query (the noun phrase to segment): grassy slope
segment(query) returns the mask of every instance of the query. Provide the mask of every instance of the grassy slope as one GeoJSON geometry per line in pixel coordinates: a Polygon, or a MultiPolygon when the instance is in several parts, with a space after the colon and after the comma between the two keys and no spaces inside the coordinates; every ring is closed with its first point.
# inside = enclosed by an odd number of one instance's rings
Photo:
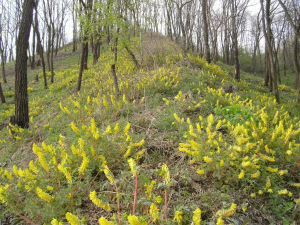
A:
{"type": "MultiPolygon", "coordinates": [[[[208,87],[217,90],[232,85],[234,90],[233,97],[240,96],[240,100],[230,102],[229,106],[242,104],[243,100],[252,99],[254,104],[263,107],[265,103],[270,116],[280,109],[281,105],[269,104],[275,99],[262,84],[262,79],[242,73],[242,82],[238,83],[226,74],[212,75],[207,69],[203,70],[193,63],[183,60],[179,60],[174,63],[164,63],[166,55],[158,55],[147,61],[164,66],[150,71],[134,71],[132,63],[125,54],[120,61],[120,81],[122,93],[126,95],[126,102],[120,98],[118,108],[110,105],[106,108],[103,99],[109,99],[113,89],[108,68],[110,57],[107,51],[102,57],[99,64],[93,67],[84,74],[83,88],[79,95],[74,93],[78,72],[78,55],[74,54],[62,53],[60,57],[56,62],[57,70],[55,81],[47,91],[43,89],[42,82],[36,83],[34,79],[36,71],[30,71],[29,75],[31,123],[30,129],[16,134],[17,139],[10,136],[5,126],[0,132],[0,140],[5,143],[0,144],[1,157],[0,166],[9,168],[15,164],[23,168],[35,156],[31,150],[32,144],[44,142],[56,146],[61,134],[66,137],[69,146],[77,142],[77,137],[69,126],[72,121],[79,127],[84,124],[89,125],[91,118],[95,118],[97,127],[104,131],[108,125],[117,123],[124,124],[130,122],[133,139],[138,140],[144,138],[146,151],[141,167],[147,171],[143,175],[146,180],[150,176],[154,176],[153,171],[164,163],[169,165],[173,185],[170,198],[170,208],[184,211],[189,216],[192,209],[198,206],[203,210],[203,219],[210,221],[216,211],[232,202],[236,202],[239,206],[248,204],[248,209],[245,213],[240,209],[236,215],[226,221],[238,224],[247,224],[251,223],[264,224],[278,224],[285,220],[290,222],[297,219],[295,208],[290,208],[286,201],[269,203],[267,199],[253,200],[248,196],[250,190],[245,189],[237,190],[228,185],[212,179],[209,175],[203,178],[195,173],[195,168],[188,163],[190,158],[178,151],[179,142],[185,142],[186,125],[178,125],[174,117],[174,111],[180,117],[189,118],[193,122],[197,122],[199,115],[206,117],[211,114],[215,114],[216,118],[223,119],[223,114],[216,115],[216,108],[227,107],[226,103],[218,102],[218,98],[213,94],[207,93],[208,87]],[[69,114],[63,113],[59,106],[60,102],[72,112],[69,114]],[[144,88],[135,87],[135,83],[144,83],[144,88]],[[261,201],[267,203],[267,207],[260,207],[261,201]],[[92,99],[91,105],[86,104],[88,98],[92,99]],[[166,81],[160,78],[166,76],[166,81]],[[80,107],[75,106],[79,103],[80,107]]],[[[285,86],[281,86],[282,105],[284,110],[288,111],[295,125],[299,125],[300,107],[295,103],[296,91],[285,86]]],[[[13,113],[12,102],[13,93],[5,86],[5,94],[9,103],[0,108],[1,122],[5,124],[9,115],[13,113]]],[[[86,217],[91,224],[95,224],[95,209],[89,205],[86,209],[82,209],[80,215],[86,217]]],[[[225,71],[232,71],[232,67],[220,64],[225,71]]],[[[113,172],[119,173],[118,165],[112,165],[113,172]]],[[[245,120],[243,112],[238,111],[243,117],[231,120],[245,120]]],[[[10,76],[8,86],[12,87],[12,80],[10,76]]],[[[177,47],[173,47],[175,53],[177,47]]]]}

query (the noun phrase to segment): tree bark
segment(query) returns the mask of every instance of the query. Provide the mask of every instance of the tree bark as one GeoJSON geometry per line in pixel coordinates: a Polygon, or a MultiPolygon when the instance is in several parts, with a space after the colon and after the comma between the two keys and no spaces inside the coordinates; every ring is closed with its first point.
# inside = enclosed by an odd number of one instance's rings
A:
{"type": "Polygon", "coordinates": [[[88,41],[86,38],[83,40],[82,47],[82,52],[80,68],[78,80],[77,85],[77,91],[80,91],[81,87],[83,71],[84,71],[86,67],[87,69],[87,60],[86,60],[88,57],[88,41]]]}
{"type": "Polygon", "coordinates": [[[237,15],[237,11],[236,0],[232,0],[231,3],[231,8],[232,26],[232,35],[233,53],[234,62],[235,72],[235,79],[238,81],[240,81],[240,69],[239,54],[238,45],[237,28],[236,19],[237,15]]]}
{"type": "Polygon", "coordinates": [[[120,28],[117,28],[117,33],[114,43],[114,50],[113,48],[114,54],[114,64],[111,65],[112,76],[114,81],[115,90],[118,96],[120,95],[119,84],[118,86],[118,81],[116,73],[116,67],[118,55],[118,36],[120,28]]]}
{"type": "Polygon", "coordinates": [[[5,97],[3,93],[1,81],[0,83],[0,94],[1,102],[3,103],[7,102],[5,100],[5,97]]]}
{"type": "Polygon", "coordinates": [[[33,12],[35,1],[33,0],[25,0],[23,4],[23,9],[19,32],[17,40],[16,51],[15,79],[15,123],[19,126],[23,128],[28,128],[29,126],[28,98],[27,87],[27,51],[29,44],[29,40],[30,32],[33,16],[33,12]]]}
{"type": "Polygon", "coordinates": [[[128,53],[132,59],[135,64],[135,65],[138,70],[140,67],[140,65],[134,54],[129,48],[126,44],[125,48],[128,53]]]}
{"type": "Polygon", "coordinates": [[[1,65],[2,69],[1,67],[2,71],[3,81],[5,83],[7,83],[6,74],[5,66],[5,62],[3,57],[1,57],[1,65]]]}
{"type": "Polygon", "coordinates": [[[207,11],[207,0],[202,0],[202,9],[203,25],[203,29],[205,45],[205,51],[206,59],[208,63],[211,63],[210,49],[209,44],[209,35],[208,28],[207,11]]]}
{"type": "Polygon", "coordinates": [[[274,52],[272,48],[272,44],[273,38],[271,27],[271,16],[270,7],[271,3],[270,0],[266,0],[266,4],[265,8],[267,9],[264,9],[264,0],[260,0],[262,12],[263,24],[263,30],[265,37],[268,53],[269,55],[270,69],[272,81],[272,86],[274,90],[275,94],[276,101],[279,105],[280,101],[279,92],[277,83],[277,79],[276,66],[274,60],[274,52]],[[265,12],[266,10],[266,14],[265,12]]]}
{"type": "Polygon", "coordinates": [[[35,45],[36,33],[34,29],[33,31],[33,35],[32,50],[32,56],[31,65],[31,69],[34,69],[35,67],[35,45]]]}
{"type": "Polygon", "coordinates": [[[41,60],[43,73],[44,83],[44,88],[46,89],[48,88],[47,85],[46,68],[44,56],[44,52],[43,47],[41,41],[41,39],[39,29],[38,23],[37,10],[37,3],[35,6],[36,15],[35,13],[35,19],[34,28],[37,38],[37,50],[41,60]]]}
{"type": "MultiPolygon", "coordinates": [[[[82,46],[82,52],[80,68],[78,80],[77,85],[76,91],[80,91],[81,87],[83,71],[87,69],[88,57],[88,40],[89,38],[86,30],[84,30],[82,46]]],[[[93,0],[88,0],[87,5],[81,0],[82,1],[80,1],[84,8],[85,12],[85,16],[87,16],[89,21],[91,20],[91,12],[93,5],[93,0]]],[[[81,29],[86,29],[88,28],[81,27],[81,29]]],[[[82,24],[81,24],[81,25],[85,26],[82,24]]]]}

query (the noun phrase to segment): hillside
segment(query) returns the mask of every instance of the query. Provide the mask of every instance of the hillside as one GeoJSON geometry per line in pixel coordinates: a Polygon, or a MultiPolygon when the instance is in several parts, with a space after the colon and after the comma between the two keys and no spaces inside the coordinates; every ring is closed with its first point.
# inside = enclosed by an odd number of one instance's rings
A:
{"type": "Polygon", "coordinates": [[[0,224],[99,224],[114,224],[192,224],[231,224],[300,224],[299,210],[300,108],[296,103],[297,90],[280,84],[282,104],[278,105],[273,96],[263,84],[263,79],[242,72],[240,83],[230,76],[233,67],[220,64],[209,64],[203,59],[191,54],[184,55],[177,45],[163,37],[145,38],[140,49],[135,39],[130,42],[143,67],[137,69],[126,51],[121,46],[117,68],[121,96],[116,95],[110,68],[113,58],[110,48],[103,48],[97,65],[89,64],[89,69],[84,72],[82,90],[78,93],[74,92],[78,76],[79,55],[66,48],[61,51],[56,59],[55,82],[44,90],[42,80],[38,82],[34,79],[40,68],[29,72],[30,128],[25,130],[8,124],[9,116],[13,114],[13,77],[9,76],[9,84],[4,90],[8,103],[0,107],[0,194],[0,224]]]}

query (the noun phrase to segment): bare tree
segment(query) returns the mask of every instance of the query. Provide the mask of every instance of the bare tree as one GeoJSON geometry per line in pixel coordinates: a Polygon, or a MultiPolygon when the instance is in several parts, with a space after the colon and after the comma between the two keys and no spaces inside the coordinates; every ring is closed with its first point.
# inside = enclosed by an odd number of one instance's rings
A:
{"type": "Polygon", "coordinates": [[[299,90],[298,97],[298,104],[300,104],[300,66],[298,57],[299,51],[299,47],[300,31],[300,5],[299,1],[291,0],[290,3],[290,9],[288,9],[287,3],[282,1],[283,0],[278,0],[285,13],[287,19],[292,27],[294,31],[294,66],[296,74],[296,86],[299,90]]]}
{"type": "Polygon", "coordinates": [[[16,49],[15,82],[15,115],[13,119],[14,123],[23,128],[27,128],[29,125],[28,99],[27,88],[27,51],[29,44],[29,39],[31,26],[32,22],[33,12],[35,1],[33,0],[24,0],[23,7],[22,17],[18,36],[16,45],[16,49]]]}
{"type": "Polygon", "coordinates": [[[266,3],[264,7],[264,0],[260,0],[261,5],[262,17],[263,30],[265,38],[265,42],[266,44],[268,57],[265,59],[267,59],[270,66],[270,71],[272,79],[273,87],[275,94],[276,102],[280,104],[279,89],[278,91],[277,78],[277,73],[275,61],[274,52],[272,45],[273,41],[273,35],[271,27],[271,0],[266,0],[266,3]]]}
{"type": "Polygon", "coordinates": [[[37,50],[40,57],[42,66],[44,82],[44,88],[47,89],[47,83],[46,70],[45,66],[46,68],[44,57],[44,51],[43,47],[39,30],[38,17],[37,3],[35,6],[35,15],[34,30],[36,34],[37,38],[37,50]]]}
{"type": "Polygon", "coordinates": [[[0,98],[2,103],[5,103],[6,102],[5,97],[3,91],[1,81],[0,83],[0,98]]]}
{"type": "Polygon", "coordinates": [[[93,0],[87,0],[87,3],[86,3],[82,0],[80,0],[80,2],[84,9],[85,24],[81,24],[83,32],[82,49],[81,59],[79,75],[77,85],[77,91],[80,91],[81,87],[83,71],[86,69],[87,69],[88,55],[89,34],[88,31],[89,27],[88,26],[91,20],[91,13],[93,5],[93,0]]]}
{"type": "Polygon", "coordinates": [[[202,10],[203,26],[203,30],[205,45],[205,49],[206,61],[207,59],[208,63],[211,63],[210,49],[209,44],[209,39],[208,22],[207,15],[208,11],[207,4],[207,0],[202,0],[202,10]]]}

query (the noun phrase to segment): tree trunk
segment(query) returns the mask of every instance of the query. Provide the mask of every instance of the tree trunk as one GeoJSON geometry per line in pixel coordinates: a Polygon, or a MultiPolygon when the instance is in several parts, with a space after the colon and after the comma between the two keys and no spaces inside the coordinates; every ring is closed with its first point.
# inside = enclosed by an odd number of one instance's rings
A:
{"type": "Polygon", "coordinates": [[[298,35],[300,35],[300,31],[299,30],[299,34],[295,34],[294,43],[294,49],[293,47],[294,53],[293,61],[294,63],[294,67],[296,75],[296,88],[299,88],[300,89],[299,77],[300,75],[300,68],[298,56],[299,51],[298,46],[298,35]]]}
{"type": "Polygon", "coordinates": [[[235,72],[235,79],[238,81],[240,81],[240,65],[239,58],[238,45],[237,28],[236,22],[237,12],[236,0],[232,0],[231,3],[231,7],[232,15],[231,13],[232,19],[232,35],[233,53],[234,62],[235,72]]]}
{"type": "Polygon", "coordinates": [[[80,68],[78,80],[77,85],[77,89],[75,90],[80,91],[81,87],[83,71],[84,71],[86,67],[87,68],[88,49],[88,40],[84,39],[86,40],[83,40],[82,47],[82,52],[80,68]]]}
{"type": "Polygon", "coordinates": [[[111,65],[111,69],[114,82],[115,90],[118,96],[120,95],[119,84],[118,86],[118,81],[116,73],[116,67],[118,55],[118,36],[120,28],[117,28],[117,33],[114,44],[114,64],[111,65]]]}
{"type": "Polygon", "coordinates": [[[37,10],[37,5],[35,5],[36,14],[35,15],[35,19],[34,28],[37,38],[37,50],[41,60],[43,73],[44,83],[44,88],[47,89],[47,82],[46,71],[46,67],[44,57],[44,53],[43,46],[42,46],[40,34],[39,29],[38,23],[37,10]]]}
{"type": "Polygon", "coordinates": [[[296,86],[298,89],[298,104],[300,104],[300,68],[298,56],[299,51],[298,44],[298,36],[300,36],[300,30],[295,34],[294,47],[294,64],[296,75],[296,86]]]}
{"type": "MultiPolygon", "coordinates": [[[[86,27],[82,27],[85,25],[81,23],[81,29],[85,29],[82,31],[84,31],[82,45],[82,52],[80,68],[78,80],[77,85],[77,91],[80,91],[81,87],[83,71],[87,69],[88,57],[88,39],[89,39],[87,30],[84,30],[88,28],[86,27]]],[[[89,22],[91,19],[91,12],[93,5],[93,0],[88,0],[87,6],[85,6],[85,16],[87,16],[89,22]]]]}
{"type": "Polygon", "coordinates": [[[32,58],[31,65],[31,69],[34,69],[35,67],[35,42],[36,34],[34,30],[33,31],[33,35],[32,50],[32,58]]]}
{"type": "Polygon", "coordinates": [[[3,81],[5,83],[7,83],[6,74],[5,66],[5,62],[3,57],[1,57],[1,65],[2,69],[3,81]]]}
{"type": "Polygon", "coordinates": [[[3,93],[1,82],[0,83],[0,94],[1,102],[3,103],[7,102],[5,100],[5,97],[3,93]]]}
{"type": "Polygon", "coordinates": [[[93,57],[93,64],[95,65],[97,63],[100,56],[100,51],[101,43],[98,37],[99,35],[98,33],[91,38],[91,42],[93,57]]]}
{"type": "Polygon", "coordinates": [[[274,60],[274,52],[272,48],[273,37],[271,27],[271,22],[270,7],[271,3],[270,0],[266,0],[266,14],[265,12],[264,5],[264,1],[262,0],[260,0],[261,4],[262,13],[263,23],[263,30],[265,37],[267,48],[269,56],[270,66],[271,77],[269,78],[272,78],[272,86],[274,90],[275,94],[276,101],[279,105],[280,101],[279,92],[277,82],[277,75],[276,66],[274,60]]]}
{"type": "Polygon", "coordinates": [[[136,68],[139,69],[140,67],[140,66],[134,54],[129,48],[128,46],[125,46],[125,48],[128,53],[132,59],[135,64],[136,68]]]}
{"type": "Polygon", "coordinates": [[[283,43],[283,65],[284,75],[286,78],[286,40],[284,40],[283,43]]]}
{"type": "Polygon", "coordinates": [[[35,2],[34,0],[25,0],[23,4],[22,20],[21,20],[19,32],[17,40],[16,49],[16,54],[15,77],[15,116],[14,120],[17,125],[23,128],[28,128],[29,126],[28,98],[27,89],[27,51],[29,44],[30,28],[31,28],[33,13],[35,2]]]}
{"type": "Polygon", "coordinates": [[[51,83],[54,83],[54,73],[55,75],[54,70],[54,61],[53,63],[54,59],[54,45],[52,44],[54,44],[52,41],[51,54],[50,58],[50,62],[51,66],[50,64],[51,68],[51,83]]]}
{"type": "Polygon", "coordinates": [[[75,7],[75,1],[73,1],[72,6],[72,11],[73,27],[73,47],[72,51],[75,52],[77,49],[77,11],[75,7]]]}
{"type": "Polygon", "coordinates": [[[203,25],[203,29],[205,45],[205,51],[206,59],[208,63],[211,63],[210,49],[209,44],[209,35],[208,28],[207,11],[207,0],[202,0],[202,9],[203,25]]]}

